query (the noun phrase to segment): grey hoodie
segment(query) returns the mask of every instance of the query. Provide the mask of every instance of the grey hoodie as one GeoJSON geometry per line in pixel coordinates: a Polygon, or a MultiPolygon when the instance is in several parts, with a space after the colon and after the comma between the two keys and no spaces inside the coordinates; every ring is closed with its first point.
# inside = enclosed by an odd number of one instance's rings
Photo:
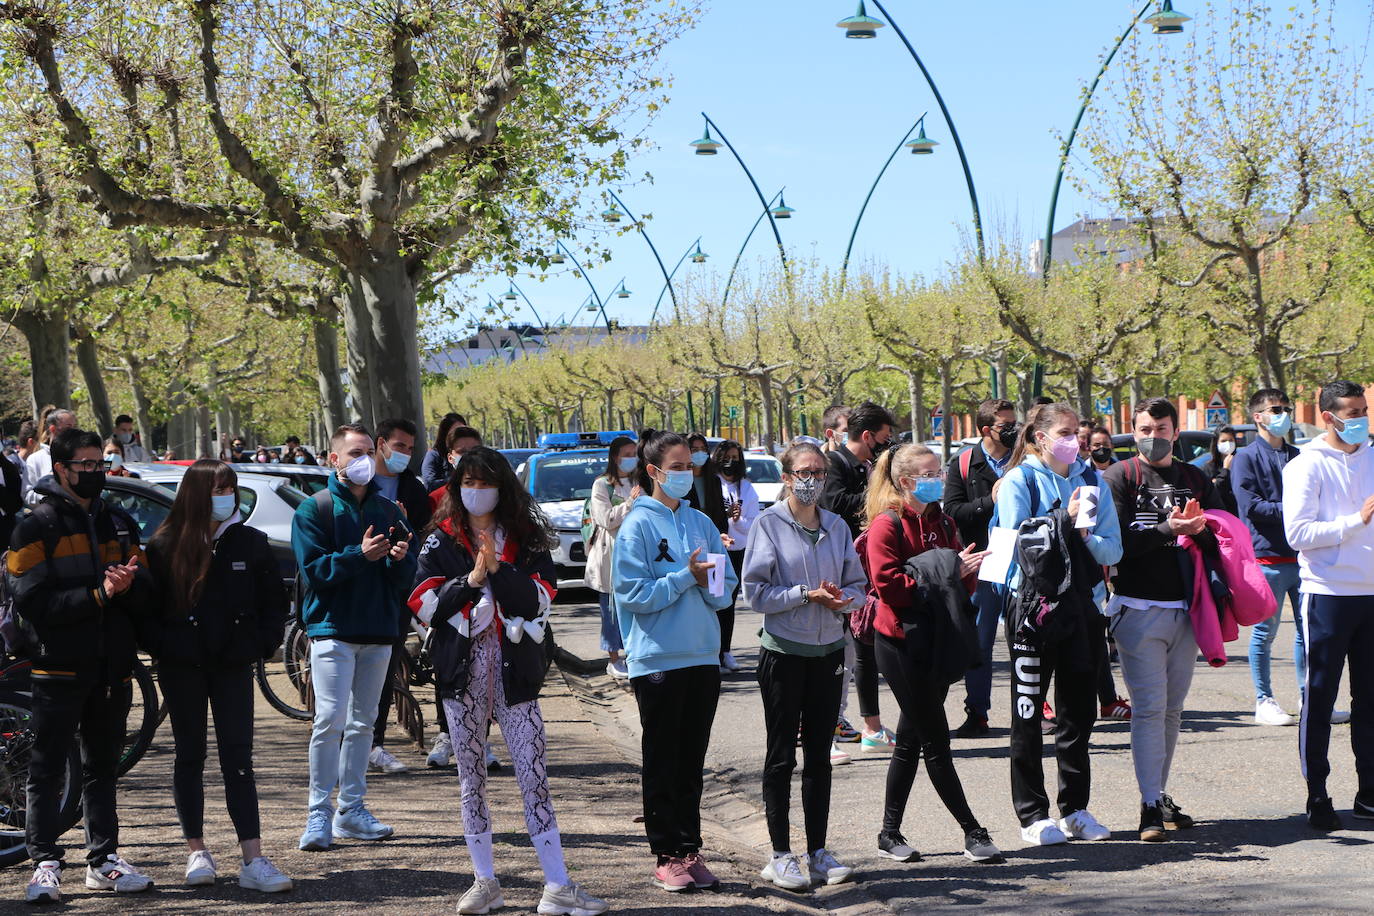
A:
{"type": "Polygon", "coordinates": [[[743,589],[752,609],[764,615],[764,629],[774,637],[808,645],[828,645],[844,638],[844,616],[817,603],[803,602],[803,593],[818,587],[823,579],[839,585],[845,596],[853,599],[847,610],[857,610],[865,599],[867,581],[854,547],[846,521],[828,510],[819,510],[821,534],[815,545],[794,519],[786,498],[762,513],[753,524],[744,558],[743,589]]]}

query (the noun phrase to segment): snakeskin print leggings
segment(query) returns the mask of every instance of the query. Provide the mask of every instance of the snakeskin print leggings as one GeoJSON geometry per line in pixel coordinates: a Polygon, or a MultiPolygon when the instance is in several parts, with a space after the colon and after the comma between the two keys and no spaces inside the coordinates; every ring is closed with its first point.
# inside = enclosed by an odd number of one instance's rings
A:
{"type": "Polygon", "coordinates": [[[490,721],[495,718],[512,757],[516,778],[522,794],[527,828],[532,837],[557,828],[548,785],[545,761],[546,737],[541,713],[537,700],[507,706],[501,675],[501,655],[498,620],[492,622],[472,643],[468,683],[458,698],[445,700],[461,788],[461,810],[465,834],[473,835],[491,832],[491,822],[485,792],[487,774],[484,751],[490,721]]]}

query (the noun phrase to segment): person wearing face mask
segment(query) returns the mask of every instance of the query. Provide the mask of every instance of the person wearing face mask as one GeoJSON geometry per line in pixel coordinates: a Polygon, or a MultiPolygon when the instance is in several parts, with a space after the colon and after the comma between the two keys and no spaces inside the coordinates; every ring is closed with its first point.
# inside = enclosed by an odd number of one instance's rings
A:
{"type": "Polygon", "coordinates": [[[1322,387],[1318,403],[1327,432],[1307,445],[1283,469],[1283,523],[1289,545],[1298,551],[1306,638],[1306,694],[1299,721],[1300,760],[1307,789],[1307,820],[1314,829],[1328,831],[1343,827],[1327,789],[1331,717],[1343,670],[1348,663],[1352,698],[1351,739],[1358,785],[1351,816],[1366,824],[1374,819],[1374,663],[1374,513],[1374,450],[1370,448],[1368,404],[1364,386],[1340,379],[1322,387]]]}
{"type": "Polygon", "coordinates": [[[1199,651],[1190,616],[1192,585],[1183,572],[1191,567],[1177,537],[1187,534],[1204,553],[1218,550],[1214,533],[1207,526],[1203,509],[1224,510],[1225,506],[1210,479],[1193,465],[1174,460],[1173,448],[1178,436],[1178,413],[1169,398],[1155,397],[1134,406],[1133,423],[1138,455],[1104,472],[1121,524],[1123,553],[1112,581],[1114,594],[1107,605],[1123,675],[1132,700],[1131,751],[1141,800],[1140,839],[1149,843],[1167,840],[1166,827],[1187,828],[1194,824],[1166,791],[1184,705],[1199,651]]]}
{"type": "Polygon", "coordinates": [[[431,448],[425,453],[421,467],[420,476],[426,490],[431,493],[444,487],[452,470],[452,465],[449,460],[448,444],[450,431],[456,426],[466,426],[466,420],[459,414],[451,412],[444,415],[439,424],[431,448]]]}
{"type": "Polygon", "coordinates": [[[263,464],[270,463],[270,453],[266,448],[259,446],[254,455],[253,462],[263,464]]]}
{"type": "Polygon", "coordinates": [[[126,414],[121,414],[115,418],[113,438],[122,446],[122,456],[124,461],[133,463],[146,462],[150,460],[147,450],[140,444],[134,429],[133,418],[126,414]]]}
{"type": "MultiPolygon", "coordinates": [[[[712,464],[717,471],[721,496],[724,527],[722,531],[730,540],[726,551],[738,579],[741,573],[750,530],[760,511],[759,500],[756,490],[746,475],[746,465],[742,446],[737,442],[727,440],[718,445],[712,457],[712,464]]],[[[740,588],[736,586],[730,606],[718,612],[721,631],[721,647],[720,666],[728,672],[739,671],[740,665],[731,652],[735,615],[735,608],[740,588]]]]}
{"type": "Polygon", "coordinates": [[[346,424],[333,431],[328,462],[335,471],[326,488],[298,506],[292,522],[292,544],[304,585],[301,613],[310,647],[315,706],[309,753],[308,819],[298,847],[313,851],[330,849],[334,835],[375,841],[392,835],[392,828],[378,821],[365,806],[367,764],[378,705],[396,639],[400,634],[400,612],[413,582],[416,560],[410,551],[412,531],[397,503],[382,497],[375,481],[376,449],[374,437],[361,424],[346,424]],[[339,808],[335,814],[331,798],[337,786],[339,808]]]}
{"type": "Polygon", "coordinates": [[[828,453],[840,447],[847,437],[848,419],[852,409],[843,405],[831,405],[822,413],[822,426],[824,434],[823,443],[821,447],[824,453],[828,453]]]}
{"type": "Polygon", "coordinates": [[[105,441],[103,449],[106,474],[110,476],[124,477],[135,476],[124,465],[124,448],[116,438],[113,437],[105,441]]]}
{"type": "Polygon", "coordinates": [[[480,914],[504,905],[503,893],[495,873],[484,752],[488,726],[494,717],[511,753],[528,831],[546,881],[538,913],[599,915],[608,905],[584,892],[568,876],[546,772],[544,723],[537,698],[545,676],[545,627],[556,590],[556,570],[549,550],[559,542],[555,531],[500,452],[480,446],[464,454],[450,478],[443,501],[422,551],[409,607],[432,630],[430,657],[451,728],[461,787],[461,818],[475,881],[459,901],[458,912],[480,914]]]}
{"type": "MultiPolygon", "coordinates": [[[[845,444],[827,454],[828,471],[820,502],[821,507],[838,515],[849,525],[852,538],[857,538],[865,519],[866,498],[870,469],[879,456],[895,443],[895,418],[887,409],[872,402],[864,402],[849,413],[845,444]]],[[[892,732],[882,725],[879,699],[878,672],[871,645],[853,639],[851,634],[846,647],[846,668],[855,682],[860,715],[863,720],[862,730],[854,729],[847,720],[848,686],[842,693],[840,714],[836,729],[836,739],[842,742],[858,742],[867,750],[881,751],[890,750],[895,742],[892,732]]]]}
{"type": "MultiPolygon", "coordinates": [[[[1010,758],[1012,797],[1024,841],[1034,845],[1055,845],[1070,839],[1106,840],[1111,834],[1088,810],[1091,792],[1090,739],[1097,716],[1096,701],[1101,625],[1089,600],[1075,617],[1058,623],[1056,636],[1021,642],[1009,616],[1006,631],[1012,667],[1010,758]],[[1049,818],[1050,804],[1044,785],[1041,723],[1051,677],[1055,687],[1055,754],[1058,771],[1058,821],[1049,818]]],[[[1082,487],[1098,486],[1100,498],[1095,526],[1081,530],[1091,562],[1083,563],[1074,554],[1060,560],[1071,564],[1077,592],[1088,593],[1102,581],[1101,566],[1110,566],[1122,557],[1122,536],[1115,504],[1104,496],[1102,478],[1078,457],[1078,415],[1068,404],[1056,403],[1032,408],[998,489],[992,526],[1016,530],[1026,519],[1048,515],[1055,507],[1062,507],[1075,522],[1083,508],[1082,487]]],[[[1021,590],[1021,572],[1014,554],[1007,581],[1013,600],[1021,590]]]]}
{"type": "Polygon", "coordinates": [[[1089,448],[1088,459],[1094,469],[1100,472],[1105,470],[1116,463],[1111,432],[1103,426],[1095,426],[1089,435],[1089,448]]]}
{"type": "Polygon", "coordinates": [[[35,504],[42,498],[37,492],[37,484],[45,477],[49,476],[53,473],[50,452],[50,444],[60,432],[75,427],[76,419],[75,414],[70,410],[59,408],[51,410],[42,418],[43,442],[26,459],[26,503],[35,504]]]}
{"type": "MultiPolygon", "coordinates": [[[[394,418],[381,421],[375,431],[376,466],[374,479],[382,496],[398,504],[404,512],[407,522],[413,530],[423,530],[428,524],[432,513],[429,495],[411,468],[417,427],[407,419],[394,418]]],[[[406,651],[404,641],[409,610],[403,608],[400,622],[401,634],[393,647],[391,664],[383,686],[368,764],[370,772],[389,773],[405,772],[409,768],[385,748],[387,724],[393,700],[393,679],[400,662],[400,654],[406,651]]],[[[440,704],[438,722],[439,734],[448,734],[448,728],[440,704]]]]}
{"type": "Polygon", "coordinates": [[[446,469],[436,487],[430,487],[431,478],[426,478],[425,485],[429,491],[432,508],[437,509],[447,490],[447,484],[453,470],[467,452],[483,445],[483,440],[479,431],[464,425],[454,425],[448,429],[446,450],[447,460],[446,469]]]}
{"type": "Polygon", "coordinates": [[[751,608],[764,617],[757,677],[763,702],[766,733],[763,794],[773,852],[762,877],[785,889],[802,890],[813,882],[835,884],[849,879],[853,869],[840,864],[826,848],[831,786],[830,749],[843,684],[844,612],[863,602],[867,580],[843,519],[817,507],[827,462],[818,445],[794,444],[781,456],[785,497],[760,515],[754,524],[744,559],[744,590],[751,608]],[[789,811],[797,742],[803,749],[802,807],[804,812],[808,871],[804,876],[800,859],[791,850],[789,811]]]}
{"type": "MultiPolygon", "coordinates": [[[[993,489],[1005,471],[1020,428],[1013,403],[1004,399],[987,399],[979,405],[975,419],[982,440],[951,460],[946,471],[942,509],[957,523],[962,541],[982,552],[987,547],[989,523],[994,509],[993,489]]],[[[989,714],[991,708],[992,654],[1005,597],[1004,589],[994,583],[979,582],[972,601],[978,610],[977,629],[983,664],[968,671],[965,680],[965,720],[955,732],[961,738],[981,738],[990,735],[989,714]]]]}
{"type": "Polygon", "coordinates": [[[218,459],[199,459],[182,478],[170,513],[150,539],[146,555],[155,590],[156,623],[145,638],[145,647],[158,661],[158,676],[171,721],[175,750],[172,788],[177,814],[189,851],[185,882],[189,886],[213,885],[217,876],[216,864],[205,843],[203,774],[207,747],[207,706],[213,710],[215,736],[228,811],[242,851],[239,886],[265,892],[290,891],[293,882],[262,854],[257,790],[252,766],[255,662],[271,656],[282,643],[288,598],[265,534],[245,525],[238,511],[237,474],[218,459]]]}
{"type": "Polygon", "coordinates": [[[101,499],[105,478],[100,435],[70,427],[56,434],[49,444],[52,473],[40,480],[34,490],[40,501],[14,528],[5,574],[17,615],[31,631],[33,739],[28,766],[26,836],[28,852],[37,866],[25,892],[28,902],[59,902],[63,852],[58,810],[71,748],[79,740],[84,766],[82,805],[87,852],[86,887],[123,892],[145,891],[153,883],[119,855],[119,826],[116,803],[116,777],[131,700],[130,679],[137,648],[137,635],[148,612],[148,586],[138,528],[132,517],[101,499]]]}
{"type": "Polygon", "coordinates": [[[722,491],[718,486],[711,486],[718,480],[718,470],[712,462],[707,439],[700,434],[692,434],[688,436],[693,476],[693,486],[684,498],[688,505],[707,515],[722,534],[727,530],[728,524],[722,491]]]}
{"type": "Polygon", "coordinates": [[[1230,426],[1223,426],[1216,431],[1213,438],[1210,457],[1202,466],[1202,471],[1212,482],[1227,511],[1237,515],[1238,510],[1237,501],[1232,488],[1232,465],[1238,443],[1235,429],[1230,426]]]}
{"type": "Polygon", "coordinates": [[[638,460],[636,442],[627,436],[616,436],[609,446],[606,471],[594,481],[589,500],[589,522],[592,528],[587,545],[586,581],[588,586],[598,593],[601,615],[601,649],[608,654],[607,673],[618,680],[625,680],[629,676],[624,657],[623,639],[612,603],[612,563],[615,538],[625,518],[643,492],[635,481],[638,460]]]}
{"type": "Polygon", "coordinates": [[[704,763],[720,689],[718,610],[728,606],[737,582],[733,567],[708,555],[720,552],[720,533],[708,517],[683,502],[693,487],[693,465],[688,440],[675,432],[647,430],[640,438],[638,481],[645,494],[635,501],[618,534],[613,559],[614,598],[642,728],[641,775],[645,828],[656,861],[652,881],[669,892],[720,885],[703,858],[700,812],[704,763]],[[709,588],[709,575],[716,562],[724,563],[719,595],[709,588]]]}
{"type": "Polygon", "coordinates": [[[874,645],[877,662],[901,710],[887,777],[882,824],[877,841],[879,855],[902,862],[918,861],[919,853],[905,841],[900,829],[920,761],[924,759],[932,786],[965,835],[965,856],[977,863],[1001,862],[1003,857],[969,807],[953,762],[944,703],[950,682],[941,675],[937,657],[948,649],[934,639],[936,609],[929,603],[922,585],[907,571],[908,560],[927,551],[944,548],[958,553],[958,571],[964,578],[960,588],[972,593],[984,554],[973,545],[962,546],[955,523],[941,510],[944,476],[937,456],[922,444],[906,444],[881,456],[873,469],[867,499],[863,561],[879,604],[874,620],[874,645]]]}

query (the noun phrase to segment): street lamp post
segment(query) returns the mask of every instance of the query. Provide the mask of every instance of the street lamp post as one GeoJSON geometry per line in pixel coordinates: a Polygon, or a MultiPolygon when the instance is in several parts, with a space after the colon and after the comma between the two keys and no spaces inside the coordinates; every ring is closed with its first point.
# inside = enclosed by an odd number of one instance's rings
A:
{"type": "Polygon", "coordinates": [[[874,193],[889,166],[904,146],[910,146],[912,154],[930,154],[937,143],[927,138],[924,132],[923,122],[927,112],[923,113],[901,139],[878,173],[867,194],[856,218],[843,259],[840,278],[840,288],[842,293],[847,286],[847,270],[859,226],[874,193]],[[908,145],[908,138],[919,129],[920,137],[908,145]]]}
{"type": "MultiPolygon", "coordinates": [[[[722,302],[722,310],[726,306],[736,272],[745,251],[753,235],[766,215],[776,219],[774,204],[782,199],[783,192],[781,189],[770,201],[766,202],[764,211],[759,214],[744,240],[732,264],[723,293],[722,302]]],[[[788,208],[788,216],[783,218],[790,217],[791,208],[788,208]]]]}
{"type": "MultiPolygon", "coordinates": [[[[665,279],[665,283],[676,310],[677,303],[675,291],[672,285],[672,275],[667,271],[656,247],[644,227],[643,221],[636,217],[614,191],[608,189],[608,192],[615,203],[628,216],[648,245],[665,279]]],[[[607,215],[614,207],[602,214],[611,222],[618,222],[618,218],[610,219],[607,215]]]]}
{"type": "MultiPolygon", "coordinates": [[[[542,328],[546,333],[549,328],[548,323],[544,321],[530,299],[516,283],[515,283],[512,277],[509,281],[509,288],[507,292],[503,297],[506,301],[511,302],[516,301],[516,293],[524,301],[542,328]]],[[[541,347],[546,346],[541,337],[541,347]]]]}
{"type": "Polygon", "coordinates": [[[1183,24],[1191,18],[1173,9],[1172,0],[1161,0],[1159,12],[1149,18],[1144,15],[1156,4],[1156,0],[1147,0],[1127,26],[1104,59],[1096,75],[1088,87],[1062,148],[1053,185],[1042,251],[1042,280],[1047,280],[1050,272],[1053,244],[1054,227],[1058,198],[1068,159],[1079,128],[1096,88],[1118,51],[1142,19],[1151,24],[1155,34],[1177,34],[1183,32],[1183,24]]]}
{"type": "Polygon", "coordinates": [[[573,264],[576,270],[586,282],[591,292],[592,297],[606,325],[608,339],[612,333],[612,327],[604,307],[604,302],[587,272],[578,261],[575,256],[561,241],[555,240],[557,246],[573,264]]]}
{"type": "Polygon", "coordinates": [[[716,155],[719,147],[723,143],[730,151],[749,180],[769,221],[777,246],[781,264],[785,275],[790,274],[785,248],[776,222],[777,218],[789,218],[793,210],[782,205],[784,213],[778,214],[770,209],[770,202],[766,200],[755,178],[735,148],[717,125],[706,113],[702,112],[705,123],[704,136],[690,144],[698,155],[716,155]],[[713,127],[722,142],[716,142],[710,134],[713,127]]]}
{"type": "MultiPolygon", "coordinates": [[[[709,256],[700,249],[700,236],[696,241],[688,247],[668,275],[667,281],[656,300],[654,308],[649,320],[649,326],[654,325],[664,294],[670,291],[672,278],[685,261],[690,257],[693,263],[704,263],[709,256]]],[[[674,295],[674,306],[676,311],[676,299],[674,295]]]]}

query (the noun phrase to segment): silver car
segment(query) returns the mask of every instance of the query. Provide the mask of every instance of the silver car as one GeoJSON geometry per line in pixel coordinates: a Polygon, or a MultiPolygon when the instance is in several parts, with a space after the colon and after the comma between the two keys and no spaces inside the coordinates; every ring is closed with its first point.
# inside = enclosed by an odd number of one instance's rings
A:
{"type": "MultiPolygon", "coordinates": [[[[263,532],[271,539],[291,543],[291,524],[296,508],[309,497],[289,483],[286,478],[252,473],[238,473],[240,500],[239,508],[245,524],[263,532]]],[[[188,467],[182,465],[133,463],[125,466],[144,481],[175,493],[188,467]]]]}

